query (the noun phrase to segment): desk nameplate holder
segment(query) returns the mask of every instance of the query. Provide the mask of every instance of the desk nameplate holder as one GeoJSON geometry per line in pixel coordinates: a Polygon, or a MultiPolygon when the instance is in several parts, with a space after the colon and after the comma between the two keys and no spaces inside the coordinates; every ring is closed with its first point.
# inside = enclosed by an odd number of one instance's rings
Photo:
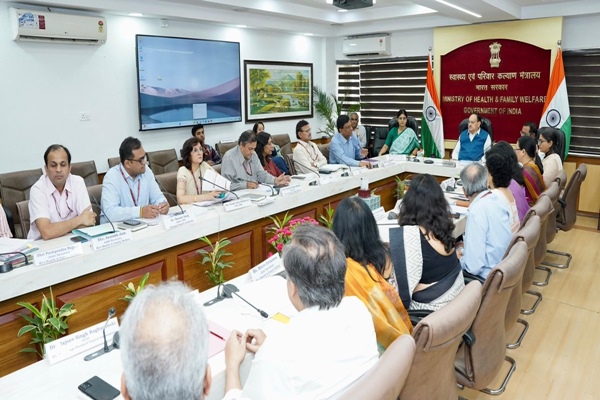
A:
{"type": "Polygon", "coordinates": [[[250,278],[254,282],[268,277],[280,272],[284,270],[283,264],[279,253],[276,253],[270,257],[253,268],[249,270],[248,274],[250,278]]]}
{"type": "Polygon", "coordinates": [[[33,256],[34,264],[36,266],[41,266],[53,263],[77,256],[83,254],[83,248],[81,243],[75,243],[69,245],[48,250],[44,251],[40,251],[36,252],[33,256]]]}
{"type": "Polygon", "coordinates": [[[228,212],[236,210],[243,208],[248,207],[253,204],[250,198],[244,197],[246,198],[241,198],[236,200],[225,203],[223,205],[225,212],[228,212]]]}
{"type": "Polygon", "coordinates": [[[132,234],[131,230],[122,230],[124,231],[119,231],[92,239],[91,243],[94,251],[102,250],[108,248],[118,245],[122,243],[127,242],[132,240],[132,234]]]}
{"type": "Polygon", "coordinates": [[[182,214],[169,214],[162,217],[165,229],[167,230],[193,222],[193,219],[189,212],[185,212],[182,214]]]}
{"type": "Polygon", "coordinates": [[[280,195],[283,196],[289,196],[300,192],[301,190],[301,185],[292,185],[290,186],[284,187],[280,189],[280,195]]]}
{"type": "MultiPolygon", "coordinates": [[[[54,341],[45,344],[45,358],[51,365],[97,347],[104,348],[104,339],[102,334],[105,323],[104,321],[82,330],[60,338],[54,341]]],[[[106,334],[107,338],[111,338],[118,331],[119,326],[117,317],[113,317],[109,321],[106,328],[106,334]]],[[[112,346],[111,340],[109,345],[112,346]]]]}

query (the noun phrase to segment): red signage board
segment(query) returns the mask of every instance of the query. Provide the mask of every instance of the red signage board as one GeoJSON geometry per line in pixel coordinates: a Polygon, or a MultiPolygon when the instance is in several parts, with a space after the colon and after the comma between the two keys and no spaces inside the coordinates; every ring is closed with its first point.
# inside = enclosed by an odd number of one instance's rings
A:
{"type": "Polygon", "coordinates": [[[531,121],[538,123],[541,116],[549,83],[551,51],[523,42],[505,39],[491,39],[469,43],[441,57],[441,109],[444,120],[444,136],[448,139],[457,139],[459,134],[459,123],[473,113],[477,113],[491,121],[494,141],[504,140],[513,143],[518,139],[521,128],[525,122],[531,121]]]}

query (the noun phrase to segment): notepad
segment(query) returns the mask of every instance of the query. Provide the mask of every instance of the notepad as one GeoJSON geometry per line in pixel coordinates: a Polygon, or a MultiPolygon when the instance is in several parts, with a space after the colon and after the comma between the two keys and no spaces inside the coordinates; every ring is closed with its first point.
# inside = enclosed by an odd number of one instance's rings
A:
{"type": "Polygon", "coordinates": [[[110,223],[106,223],[100,225],[83,228],[75,229],[71,232],[77,236],[85,236],[88,240],[92,238],[98,237],[103,235],[116,232],[115,231],[110,223]]]}

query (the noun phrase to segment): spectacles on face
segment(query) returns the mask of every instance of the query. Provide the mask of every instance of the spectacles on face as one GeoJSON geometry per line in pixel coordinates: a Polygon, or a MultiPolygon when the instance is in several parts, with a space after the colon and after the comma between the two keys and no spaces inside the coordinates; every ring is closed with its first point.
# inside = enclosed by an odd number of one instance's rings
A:
{"type": "Polygon", "coordinates": [[[302,133],[311,133],[311,129],[310,128],[306,130],[301,130],[302,133]]]}
{"type": "Polygon", "coordinates": [[[352,118],[349,120],[354,121],[358,121],[358,118],[352,118]]]}
{"type": "Polygon", "coordinates": [[[548,143],[549,142],[543,139],[539,139],[538,142],[540,144],[544,143],[548,143]]]}
{"type": "Polygon", "coordinates": [[[521,131],[520,134],[522,136],[529,136],[529,133],[524,131],[521,131]]]}
{"type": "Polygon", "coordinates": [[[148,159],[147,155],[145,155],[138,159],[128,159],[128,160],[133,162],[137,162],[141,164],[146,164],[148,160],[148,159]]]}

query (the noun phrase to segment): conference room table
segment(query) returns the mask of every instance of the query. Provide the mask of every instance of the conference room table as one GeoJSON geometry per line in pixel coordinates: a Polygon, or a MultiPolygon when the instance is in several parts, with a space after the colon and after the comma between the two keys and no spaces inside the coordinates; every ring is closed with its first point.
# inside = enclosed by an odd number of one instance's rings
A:
{"type": "MultiPolygon", "coordinates": [[[[168,229],[157,219],[158,224],[132,233],[132,240],[107,249],[94,251],[89,242],[81,244],[82,251],[80,255],[42,266],[28,265],[0,275],[0,370],[0,377],[35,362],[35,355],[16,352],[27,345],[26,337],[17,338],[16,333],[22,324],[19,314],[24,310],[16,305],[16,301],[40,302],[41,292],[48,293],[51,286],[58,303],[73,302],[77,311],[69,320],[69,332],[77,331],[105,320],[108,308],[115,307],[120,316],[127,305],[118,299],[125,296],[120,284],[140,279],[146,272],[150,273],[149,283],[157,283],[162,280],[178,279],[203,292],[212,285],[206,278],[197,250],[207,246],[197,238],[208,237],[213,241],[226,236],[233,242],[227,249],[232,252],[235,265],[224,272],[227,280],[244,274],[253,266],[261,262],[272,249],[267,240],[273,235],[267,230],[274,225],[268,217],[289,212],[297,217],[308,216],[316,218],[330,205],[335,206],[341,199],[356,193],[365,179],[369,181],[369,188],[378,190],[382,204],[391,209],[395,201],[393,191],[396,186],[395,178],[399,176],[405,178],[421,173],[428,173],[440,179],[458,176],[463,166],[443,164],[439,159],[428,165],[422,159],[418,162],[384,156],[380,161],[379,168],[367,169],[353,169],[347,177],[340,176],[341,171],[327,175],[320,174],[321,185],[310,186],[319,177],[312,173],[304,179],[292,179],[292,186],[298,186],[298,192],[285,196],[274,196],[273,202],[261,206],[255,205],[229,212],[225,211],[222,204],[207,208],[184,204],[183,209],[192,216],[193,222],[168,229]]],[[[48,241],[37,241],[32,244],[43,252],[73,244],[70,240],[72,234],[48,241]]]]}
{"type": "MultiPolygon", "coordinates": [[[[116,349],[90,361],[84,361],[84,356],[98,349],[94,348],[52,365],[46,359],[0,378],[0,399],[5,400],[44,399],[90,399],[78,390],[78,386],[92,377],[97,376],[116,388],[121,389],[122,364],[120,350],[116,349]]],[[[288,298],[285,279],[277,275],[255,282],[250,282],[248,273],[229,282],[236,285],[245,299],[265,310],[269,314],[269,318],[264,318],[236,297],[222,300],[203,309],[207,320],[217,324],[230,332],[235,329],[243,332],[251,328],[262,328],[267,335],[283,327],[284,323],[272,318],[276,313],[291,318],[297,313],[288,298]]],[[[212,375],[212,386],[207,400],[220,399],[224,396],[225,382],[225,363],[224,352],[220,351],[208,360],[212,375]]],[[[192,293],[200,306],[217,296],[217,286],[201,293],[192,293]]],[[[248,353],[240,369],[242,385],[248,376],[253,357],[252,353],[248,353]]],[[[107,343],[112,344],[110,336],[107,343]]],[[[122,394],[116,399],[123,399],[122,394]]]]}

